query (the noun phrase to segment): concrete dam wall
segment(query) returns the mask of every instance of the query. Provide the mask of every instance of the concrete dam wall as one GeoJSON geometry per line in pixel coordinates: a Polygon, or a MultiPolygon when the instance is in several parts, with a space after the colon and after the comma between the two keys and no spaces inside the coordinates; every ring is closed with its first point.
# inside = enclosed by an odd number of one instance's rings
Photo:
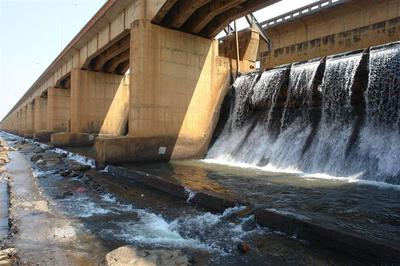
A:
{"type": "Polygon", "coordinates": [[[206,158],[222,163],[245,165],[271,171],[290,171],[310,173],[323,173],[337,177],[362,179],[400,184],[400,101],[400,43],[392,43],[384,46],[374,47],[367,50],[335,55],[324,58],[281,66],[261,73],[255,72],[244,75],[237,78],[225,103],[225,115],[221,115],[220,124],[222,130],[216,132],[215,140],[206,158]]]}
{"type": "Polygon", "coordinates": [[[263,68],[270,68],[278,65],[320,57],[368,47],[396,41],[400,39],[400,2],[396,0],[350,0],[342,3],[334,7],[312,14],[299,18],[287,23],[283,23],[275,26],[267,27],[266,31],[272,43],[272,48],[270,51],[264,42],[260,43],[259,57],[263,68]]]}

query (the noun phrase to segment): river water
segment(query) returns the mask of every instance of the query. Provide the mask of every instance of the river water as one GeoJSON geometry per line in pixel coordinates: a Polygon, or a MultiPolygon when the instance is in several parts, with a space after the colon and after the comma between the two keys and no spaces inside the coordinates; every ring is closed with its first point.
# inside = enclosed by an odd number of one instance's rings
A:
{"type": "Polygon", "coordinates": [[[0,179],[0,242],[1,244],[1,240],[5,238],[8,234],[8,205],[9,203],[7,191],[7,184],[5,180],[1,179],[1,176],[0,179]]]}
{"type": "MultiPolygon", "coordinates": [[[[199,207],[160,193],[126,183],[123,179],[101,171],[91,170],[82,176],[66,177],[60,175],[60,170],[66,169],[71,161],[78,161],[91,164],[92,162],[76,155],[58,156],[63,150],[49,149],[42,153],[47,164],[40,163],[32,164],[33,174],[40,187],[41,193],[48,200],[53,219],[67,221],[68,228],[64,227],[59,230],[67,238],[75,237],[71,246],[63,242],[58,248],[68,247],[69,252],[92,254],[94,258],[104,258],[106,253],[121,246],[129,244],[140,248],[153,249],[165,248],[170,249],[179,249],[191,257],[193,265],[331,265],[358,264],[355,260],[337,253],[312,245],[294,237],[256,226],[253,216],[226,220],[225,216],[241,207],[239,206],[224,213],[211,213],[199,207]],[[250,251],[244,255],[237,249],[237,245],[243,242],[250,244],[250,251]]],[[[16,144],[28,160],[34,154],[32,144],[18,144],[10,142],[11,146],[16,144]]],[[[56,244],[46,245],[42,248],[33,247],[40,256],[40,250],[51,250],[56,244]]],[[[29,249],[29,242],[24,248],[29,249]]]]}

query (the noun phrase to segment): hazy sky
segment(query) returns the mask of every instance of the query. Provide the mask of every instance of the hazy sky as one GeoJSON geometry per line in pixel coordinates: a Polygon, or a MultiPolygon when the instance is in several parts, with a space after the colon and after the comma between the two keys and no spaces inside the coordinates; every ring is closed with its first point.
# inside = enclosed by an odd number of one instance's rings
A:
{"type": "MultiPolygon", "coordinates": [[[[107,0],[0,0],[0,121],[51,63],[68,43],[90,19],[107,0]]],[[[315,0],[284,0],[263,10],[256,12],[256,17],[261,21],[271,18],[296,8],[317,1],[315,0]]],[[[246,24],[241,21],[238,26],[246,24]]]]}

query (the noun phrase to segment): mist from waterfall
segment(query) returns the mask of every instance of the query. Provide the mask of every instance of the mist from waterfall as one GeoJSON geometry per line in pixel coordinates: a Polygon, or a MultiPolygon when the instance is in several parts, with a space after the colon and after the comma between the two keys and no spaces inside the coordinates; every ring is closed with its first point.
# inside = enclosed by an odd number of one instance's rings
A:
{"type": "Polygon", "coordinates": [[[308,62],[298,63],[266,71],[262,73],[254,73],[238,77],[231,88],[230,105],[230,113],[223,130],[211,147],[206,159],[214,162],[258,167],[268,171],[295,172],[354,178],[400,184],[400,45],[372,48],[367,61],[362,53],[352,53],[327,57],[326,60],[313,60],[308,62]],[[365,75],[360,75],[362,68],[365,68],[365,75]]]}

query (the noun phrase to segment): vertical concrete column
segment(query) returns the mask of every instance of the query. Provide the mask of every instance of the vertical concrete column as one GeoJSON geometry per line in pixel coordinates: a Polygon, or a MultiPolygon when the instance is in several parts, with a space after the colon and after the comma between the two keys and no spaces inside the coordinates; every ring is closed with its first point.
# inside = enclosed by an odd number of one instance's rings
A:
{"type": "Polygon", "coordinates": [[[34,127],[34,102],[29,102],[26,107],[25,116],[25,127],[24,134],[23,132],[24,137],[29,137],[30,139],[33,135],[34,127]]]}
{"type": "Polygon", "coordinates": [[[21,135],[21,133],[24,128],[25,121],[24,112],[24,107],[22,107],[18,112],[18,134],[21,135]]]}
{"type": "Polygon", "coordinates": [[[47,109],[47,119],[48,123],[47,126],[49,131],[55,132],[59,132],[68,131],[69,125],[68,127],[70,115],[70,90],[66,89],[54,88],[48,88],[47,109]]]}
{"type": "Polygon", "coordinates": [[[36,97],[35,99],[34,122],[34,129],[35,131],[39,131],[46,130],[47,128],[47,98],[40,97],[36,97]]]}
{"type": "Polygon", "coordinates": [[[47,130],[48,126],[47,109],[47,98],[38,96],[40,97],[35,97],[35,116],[34,127],[33,138],[36,140],[46,142],[50,140],[50,136],[51,132],[47,130]]]}
{"type": "Polygon", "coordinates": [[[21,129],[21,110],[18,110],[16,113],[17,120],[16,123],[16,134],[20,134],[19,133],[21,129]]]}
{"type": "Polygon", "coordinates": [[[133,22],[131,32],[131,70],[130,93],[130,109],[129,132],[131,146],[130,153],[131,160],[154,160],[176,158],[186,158],[202,156],[205,152],[216,121],[214,118],[219,110],[218,102],[222,99],[229,80],[229,61],[218,60],[218,46],[216,41],[168,29],[154,25],[145,20],[133,22]]]}
{"type": "Polygon", "coordinates": [[[23,136],[25,131],[26,131],[27,127],[27,106],[23,106],[21,110],[21,121],[20,130],[19,134],[22,136],[23,136]]]}
{"type": "Polygon", "coordinates": [[[51,141],[54,145],[63,146],[88,146],[94,143],[94,135],[100,134],[107,134],[116,136],[123,133],[128,119],[129,87],[129,76],[86,71],[78,69],[71,69],[71,76],[70,113],[70,131],[66,133],[52,134],[51,141]]]}
{"type": "Polygon", "coordinates": [[[71,74],[71,133],[77,134],[81,133],[121,135],[126,122],[128,114],[129,90],[129,76],[94,72],[77,69],[72,69],[71,74]]]}
{"type": "Polygon", "coordinates": [[[33,102],[29,102],[27,106],[27,126],[26,126],[28,130],[33,131],[34,127],[34,122],[35,116],[34,118],[35,103],[33,102]]]}

